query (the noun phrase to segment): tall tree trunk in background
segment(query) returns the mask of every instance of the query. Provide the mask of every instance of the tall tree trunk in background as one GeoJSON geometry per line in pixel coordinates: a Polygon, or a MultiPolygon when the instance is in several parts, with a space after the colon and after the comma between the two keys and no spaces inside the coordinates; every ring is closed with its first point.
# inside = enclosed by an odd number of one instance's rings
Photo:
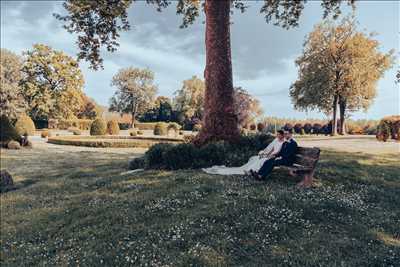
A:
{"type": "Polygon", "coordinates": [[[202,128],[195,140],[196,145],[201,145],[214,140],[221,140],[234,141],[239,137],[240,133],[238,125],[238,120],[234,106],[234,94],[232,78],[232,69],[230,39],[230,0],[205,0],[206,32],[205,40],[206,48],[206,67],[204,72],[206,89],[205,92],[204,115],[202,123],[202,128]]]}
{"type": "Polygon", "coordinates": [[[336,95],[334,96],[333,107],[333,111],[332,126],[332,130],[331,135],[337,135],[337,110],[339,97],[336,95]]]}
{"type": "Polygon", "coordinates": [[[339,97],[339,103],[340,121],[340,127],[339,132],[341,135],[345,135],[346,133],[345,117],[345,113],[347,105],[346,99],[344,97],[340,96],[339,97]]]}

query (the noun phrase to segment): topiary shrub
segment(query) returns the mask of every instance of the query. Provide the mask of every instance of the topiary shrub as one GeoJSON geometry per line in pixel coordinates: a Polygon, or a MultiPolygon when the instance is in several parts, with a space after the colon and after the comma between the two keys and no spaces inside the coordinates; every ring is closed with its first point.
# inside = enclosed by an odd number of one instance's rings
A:
{"type": "Polygon", "coordinates": [[[313,124],[312,133],[317,135],[322,133],[322,125],[318,123],[315,123],[313,124]]]}
{"type": "Polygon", "coordinates": [[[303,129],[303,125],[300,123],[296,123],[293,127],[295,133],[297,134],[301,134],[301,130],[303,129]]]}
{"type": "Polygon", "coordinates": [[[157,123],[154,127],[153,134],[156,135],[167,135],[168,133],[167,125],[165,123],[161,122],[157,123]]]}
{"type": "Polygon", "coordinates": [[[41,133],[41,138],[46,138],[51,137],[51,132],[47,130],[43,130],[41,133]]]}
{"type": "Polygon", "coordinates": [[[311,134],[313,127],[311,123],[305,123],[303,127],[305,134],[311,134]]]}
{"type": "Polygon", "coordinates": [[[22,135],[26,135],[31,136],[35,134],[35,127],[34,123],[30,117],[26,115],[23,115],[19,117],[15,125],[15,128],[18,134],[22,136],[22,135]]]}
{"type": "Polygon", "coordinates": [[[128,164],[128,168],[131,170],[139,169],[143,169],[146,168],[146,159],[143,157],[139,157],[141,158],[135,158],[130,160],[128,164]]]}
{"type": "Polygon", "coordinates": [[[300,132],[300,135],[305,135],[305,131],[303,127],[300,132]]]}
{"type": "Polygon", "coordinates": [[[194,144],[190,143],[185,143],[173,146],[165,151],[163,156],[165,164],[165,168],[173,170],[182,169],[187,169],[194,168],[202,166],[202,162],[199,157],[199,153],[200,149],[196,148],[194,144]]]}
{"type": "Polygon", "coordinates": [[[119,125],[117,121],[115,120],[110,120],[107,124],[107,133],[110,135],[118,135],[120,131],[119,125]]]}
{"type": "Polygon", "coordinates": [[[160,168],[165,165],[164,156],[165,152],[173,146],[172,144],[164,143],[160,143],[152,146],[149,149],[145,154],[146,162],[147,160],[148,167],[153,168],[160,168]]]}
{"type": "Polygon", "coordinates": [[[9,141],[7,144],[7,148],[10,149],[17,150],[21,149],[21,146],[19,142],[15,141],[11,140],[13,141],[9,141]]]}
{"type": "Polygon", "coordinates": [[[107,130],[105,121],[101,118],[96,118],[91,125],[90,130],[90,135],[105,135],[107,130]]]}
{"type": "Polygon", "coordinates": [[[202,126],[199,122],[197,125],[196,123],[193,127],[192,131],[197,132],[201,130],[202,126]]]}
{"type": "Polygon", "coordinates": [[[137,130],[136,129],[132,129],[129,131],[129,135],[132,136],[137,136],[137,130]]]}
{"type": "Polygon", "coordinates": [[[265,126],[265,124],[263,123],[258,123],[257,125],[257,129],[260,133],[261,132],[264,130],[265,126]]]}
{"type": "Polygon", "coordinates": [[[287,131],[291,131],[293,129],[293,125],[290,123],[286,123],[283,127],[284,130],[287,131]]]}
{"type": "Polygon", "coordinates": [[[3,114],[0,118],[0,138],[1,144],[2,146],[6,146],[9,141],[20,141],[21,137],[17,132],[15,128],[11,123],[9,119],[4,115],[3,114]]]}
{"type": "Polygon", "coordinates": [[[173,131],[178,132],[181,128],[181,127],[178,123],[174,122],[170,123],[169,123],[167,128],[169,132],[169,130],[175,130],[173,131]]]}

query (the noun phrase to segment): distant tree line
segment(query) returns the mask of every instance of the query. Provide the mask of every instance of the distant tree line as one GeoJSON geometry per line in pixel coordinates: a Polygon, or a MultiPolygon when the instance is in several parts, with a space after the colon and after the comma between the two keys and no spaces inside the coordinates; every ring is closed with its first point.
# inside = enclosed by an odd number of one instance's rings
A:
{"type": "Polygon", "coordinates": [[[1,114],[6,116],[12,120],[16,120],[19,116],[26,115],[32,118],[35,122],[46,121],[53,119],[92,119],[99,115],[101,111],[95,101],[84,94],[83,90],[84,80],[83,75],[77,62],[72,58],[61,51],[55,50],[48,46],[41,44],[34,44],[31,50],[24,51],[21,56],[14,53],[6,49],[1,49],[1,100],[0,102],[1,114]]]}
{"type": "MultiPolygon", "coordinates": [[[[159,121],[172,122],[176,122],[184,126],[184,129],[191,130],[195,127],[200,128],[204,113],[205,84],[203,80],[195,76],[182,82],[182,87],[176,90],[172,99],[165,96],[156,96],[158,89],[154,82],[154,74],[151,70],[130,67],[119,70],[117,74],[113,77],[111,84],[117,89],[114,95],[110,100],[110,111],[118,112],[122,114],[127,113],[132,115],[132,124],[137,120],[141,122],[155,122],[159,121]]],[[[244,89],[240,87],[235,87],[234,93],[235,103],[235,108],[239,121],[240,126],[243,127],[256,120],[262,113],[259,101],[252,96],[244,89]]]]}

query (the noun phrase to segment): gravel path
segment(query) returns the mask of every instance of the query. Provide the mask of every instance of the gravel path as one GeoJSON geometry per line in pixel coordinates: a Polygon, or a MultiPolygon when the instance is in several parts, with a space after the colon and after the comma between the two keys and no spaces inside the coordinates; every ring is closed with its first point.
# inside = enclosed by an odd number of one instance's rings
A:
{"type": "Polygon", "coordinates": [[[396,142],[392,140],[385,142],[378,142],[374,136],[356,135],[358,136],[346,136],[330,137],[328,136],[299,138],[298,141],[300,146],[313,147],[317,147],[331,149],[339,151],[351,152],[371,154],[400,154],[400,142],[396,142]]]}

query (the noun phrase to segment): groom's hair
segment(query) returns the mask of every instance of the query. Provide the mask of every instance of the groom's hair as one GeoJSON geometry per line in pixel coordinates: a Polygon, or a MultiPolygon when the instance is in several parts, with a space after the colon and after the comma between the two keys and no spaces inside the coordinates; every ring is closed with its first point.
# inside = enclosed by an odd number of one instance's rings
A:
{"type": "Polygon", "coordinates": [[[282,130],[278,130],[277,133],[283,135],[284,133],[284,131],[282,130]]]}

